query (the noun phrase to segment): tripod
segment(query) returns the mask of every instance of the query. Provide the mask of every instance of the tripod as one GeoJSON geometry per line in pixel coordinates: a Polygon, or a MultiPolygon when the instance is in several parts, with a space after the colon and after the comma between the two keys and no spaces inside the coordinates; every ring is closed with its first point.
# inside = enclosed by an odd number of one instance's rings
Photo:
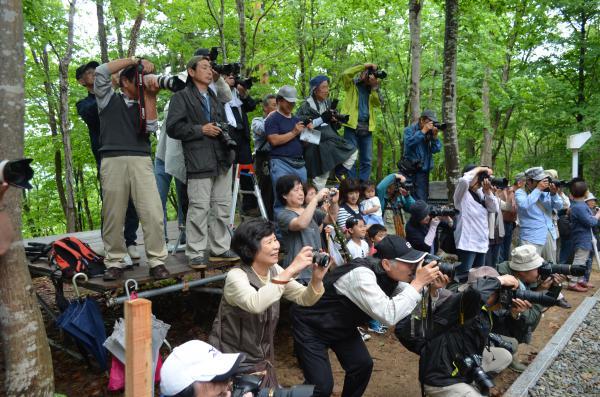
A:
{"type": "Polygon", "coordinates": [[[267,214],[262,198],[261,191],[258,184],[255,173],[253,164],[237,164],[236,169],[231,208],[230,213],[230,217],[228,229],[232,235],[235,227],[235,212],[238,199],[238,195],[249,194],[253,195],[256,197],[261,215],[265,220],[269,220],[267,214]],[[240,190],[240,175],[249,176],[252,180],[254,186],[254,190],[240,190]]]}

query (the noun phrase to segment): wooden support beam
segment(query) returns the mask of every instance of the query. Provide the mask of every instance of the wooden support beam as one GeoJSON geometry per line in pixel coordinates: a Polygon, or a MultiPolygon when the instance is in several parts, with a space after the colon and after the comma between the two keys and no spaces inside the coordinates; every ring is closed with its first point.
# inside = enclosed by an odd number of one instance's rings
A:
{"type": "Polygon", "coordinates": [[[125,397],[151,397],[153,377],[152,370],[152,336],[151,301],[141,298],[137,299],[124,302],[124,310],[126,331],[125,340],[126,359],[125,372],[126,377],[125,386],[125,397]]]}

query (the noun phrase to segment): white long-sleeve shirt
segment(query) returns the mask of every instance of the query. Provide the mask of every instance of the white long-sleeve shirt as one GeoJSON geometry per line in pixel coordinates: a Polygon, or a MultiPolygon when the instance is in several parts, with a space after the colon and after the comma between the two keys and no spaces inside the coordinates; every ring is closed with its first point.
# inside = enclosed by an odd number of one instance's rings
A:
{"type": "Polygon", "coordinates": [[[360,266],[341,277],[333,284],[338,293],[344,295],[365,313],[387,326],[392,326],[410,314],[421,300],[421,294],[415,290],[412,286],[402,286],[400,282],[392,298],[387,296],[377,283],[376,277],[373,271],[365,267],[360,266]]]}

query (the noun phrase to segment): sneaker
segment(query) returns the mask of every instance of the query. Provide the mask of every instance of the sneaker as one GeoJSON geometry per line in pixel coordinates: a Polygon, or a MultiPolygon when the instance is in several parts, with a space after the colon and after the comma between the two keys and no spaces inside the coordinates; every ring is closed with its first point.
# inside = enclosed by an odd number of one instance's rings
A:
{"type": "Polygon", "coordinates": [[[188,265],[191,268],[197,270],[202,270],[207,268],[208,262],[205,257],[204,255],[201,255],[189,260],[188,265]]]}
{"type": "Polygon", "coordinates": [[[123,269],[122,269],[118,267],[111,267],[106,269],[103,276],[103,280],[106,281],[113,281],[121,279],[123,276],[123,269]]]}
{"type": "Polygon", "coordinates": [[[568,309],[572,308],[572,305],[564,298],[562,298],[557,300],[557,306],[562,307],[560,308],[568,309]]]}
{"type": "Polygon", "coordinates": [[[567,288],[568,290],[578,292],[587,292],[588,289],[585,287],[579,284],[575,284],[573,285],[569,285],[567,288]]]}
{"type": "Polygon", "coordinates": [[[223,261],[224,262],[231,262],[240,260],[240,257],[231,250],[228,250],[223,253],[218,255],[214,254],[211,254],[209,261],[219,262],[223,261]]]}
{"type": "Polygon", "coordinates": [[[156,280],[161,280],[166,279],[170,277],[170,273],[166,268],[164,265],[159,265],[149,269],[149,273],[151,277],[152,277],[156,280]]]}
{"type": "Polygon", "coordinates": [[[363,328],[359,327],[357,327],[357,329],[361,336],[362,340],[366,342],[367,341],[371,339],[371,337],[363,328]]]}
{"type": "Polygon", "coordinates": [[[387,327],[383,326],[379,321],[375,320],[370,320],[369,322],[368,331],[377,333],[378,334],[382,335],[386,333],[387,331],[387,327]]]}
{"type": "Polygon", "coordinates": [[[138,261],[141,259],[141,255],[139,253],[136,245],[134,243],[133,245],[129,245],[127,248],[128,253],[132,261],[138,261]]]}
{"type": "Polygon", "coordinates": [[[527,367],[526,365],[520,362],[516,359],[513,359],[513,360],[509,366],[510,369],[516,372],[521,373],[525,371],[527,367]]]}

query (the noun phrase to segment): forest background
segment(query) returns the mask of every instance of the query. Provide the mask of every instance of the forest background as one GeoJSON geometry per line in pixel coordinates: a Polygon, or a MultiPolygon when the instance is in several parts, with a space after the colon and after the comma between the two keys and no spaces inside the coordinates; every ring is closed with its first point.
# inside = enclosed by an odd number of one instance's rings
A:
{"type": "MultiPolygon", "coordinates": [[[[99,228],[101,203],[94,159],[91,153],[87,128],[76,112],[75,103],[88,94],[73,77],[78,66],[92,60],[103,61],[135,55],[150,59],[162,75],[182,71],[186,62],[197,48],[221,47],[219,62],[242,62],[245,75],[257,78],[250,94],[257,99],[285,84],[295,85],[303,98],[308,94],[308,80],[320,73],[332,77],[332,97],[344,98],[338,82],[342,71],[355,64],[373,62],[389,74],[380,86],[386,103],[378,117],[378,128],[374,135],[373,181],[394,170],[401,156],[402,131],[423,108],[434,109],[441,118],[450,114],[444,106],[444,94],[454,91],[455,122],[445,138],[444,154],[436,155],[432,179],[455,183],[457,170],[468,163],[490,164],[498,176],[512,177],[532,165],[557,169],[562,180],[571,178],[571,153],[565,146],[568,135],[589,130],[593,134],[580,156],[580,168],[595,192],[600,193],[600,175],[593,164],[600,164],[600,0],[407,0],[400,1],[362,0],[70,0],[24,0],[23,5],[25,40],[25,156],[34,158],[34,189],[23,192],[23,235],[27,237],[99,228]],[[446,81],[443,67],[455,64],[456,74],[446,81]],[[456,40],[455,60],[444,51],[456,40]]],[[[161,112],[172,93],[163,90],[158,97],[161,112]]],[[[176,212],[171,204],[168,216],[173,219],[176,212]]],[[[259,105],[250,118],[262,112],[259,105]]]]}

